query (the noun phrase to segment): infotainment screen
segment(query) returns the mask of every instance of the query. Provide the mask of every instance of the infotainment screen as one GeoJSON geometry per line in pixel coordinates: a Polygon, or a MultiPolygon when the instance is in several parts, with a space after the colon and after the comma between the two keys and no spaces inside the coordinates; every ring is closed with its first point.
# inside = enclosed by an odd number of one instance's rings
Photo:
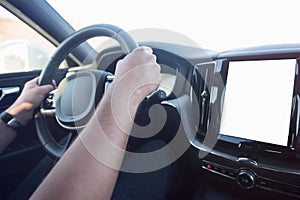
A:
{"type": "Polygon", "coordinates": [[[237,137],[284,146],[287,146],[288,141],[290,120],[292,101],[296,63],[296,59],[290,59],[286,60],[275,60],[253,61],[239,61],[229,62],[227,79],[222,112],[220,134],[237,137]]]}

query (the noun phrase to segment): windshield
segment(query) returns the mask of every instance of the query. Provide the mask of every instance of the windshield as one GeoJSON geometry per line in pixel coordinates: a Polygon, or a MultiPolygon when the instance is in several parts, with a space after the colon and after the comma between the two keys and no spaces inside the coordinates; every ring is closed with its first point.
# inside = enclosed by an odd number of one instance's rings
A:
{"type": "MultiPolygon", "coordinates": [[[[145,28],[169,30],[185,36],[203,48],[218,51],[222,51],[237,48],[268,44],[299,43],[300,39],[300,29],[298,25],[299,2],[297,0],[275,1],[266,1],[256,0],[248,1],[228,0],[224,1],[212,0],[208,1],[192,0],[183,1],[165,0],[159,0],[143,1],[137,0],[121,1],[110,1],[88,0],[83,1],[65,0],[47,0],[75,29],[98,23],[109,23],[120,27],[129,32],[134,30],[145,29],[145,28]]],[[[146,37],[138,40],[147,40],[146,37]]]]}

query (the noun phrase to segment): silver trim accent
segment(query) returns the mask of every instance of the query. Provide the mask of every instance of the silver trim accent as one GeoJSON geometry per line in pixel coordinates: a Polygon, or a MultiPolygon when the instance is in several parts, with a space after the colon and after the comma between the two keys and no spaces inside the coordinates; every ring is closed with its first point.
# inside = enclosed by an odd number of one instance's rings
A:
{"type": "Polygon", "coordinates": [[[0,101],[7,95],[17,94],[20,90],[20,87],[16,86],[17,87],[10,87],[0,88],[1,93],[0,100],[0,101]]]}
{"type": "Polygon", "coordinates": [[[56,89],[52,91],[48,94],[48,95],[46,99],[47,100],[50,94],[51,96],[52,94],[52,99],[50,100],[52,104],[52,107],[48,109],[42,108],[40,109],[40,113],[45,116],[56,116],[56,103],[55,94],[56,96],[57,89],[56,89]]]}
{"type": "MultiPolygon", "coordinates": [[[[208,61],[210,62],[199,63],[195,65],[195,67],[199,73],[202,78],[204,79],[205,83],[205,87],[208,87],[208,91],[210,95],[210,99],[208,103],[209,105],[206,112],[213,116],[217,114],[214,108],[218,108],[218,106],[215,101],[217,98],[212,90],[213,90],[213,87],[217,87],[217,86],[214,80],[218,65],[218,61],[208,61]],[[209,70],[211,66],[212,68],[212,77],[209,77],[209,70]],[[214,102],[212,102],[212,99],[214,99],[214,102]],[[201,66],[203,66],[202,70],[201,66]]],[[[198,140],[194,138],[194,140],[189,142],[198,149],[203,151],[206,152],[211,153],[213,147],[209,148],[201,142],[197,141],[198,140]]],[[[207,127],[207,134],[214,133],[217,131],[214,129],[219,129],[219,126],[217,121],[215,125],[210,125],[211,123],[209,119],[208,120],[206,125],[207,127]]],[[[202,126],[205,119],[204,118],[204,111],[202,110],[200,114],[200,123],[202,126]]],[[[202,104],[202,109],[204,109],[204,105],[207,100],[206,98],[203,98],[202,102],[199,102],[199,104],[202,104]]],[[[199,91],[197,92],[201,95],[206,94],[202,92],[207,92],[205,88],[204,89],[203,91],[199,91]]],[[[208,144],[205,142],[206,140],[204,139],[204,143],[208,144]]]]}
{"type": "Polygon", "coordinates": [[[104,88],[104,93],[106,93],[109,87],[112,83],[115,77],[114,75],[108,75],[107,77],[106,75],[106,80],[104,88]]]}
{"type": "Polygon", "coordinates": [[[73,126],[68,126],[60,122],[60,121],[57,116],[55,116],[56,120],[60,126],[68,130],[74,130],[83,129],[86,125],[71,127],[73,126]]]}
{"type": "Polygon", "coordinates": [[[236,159],[237,162],[244,163],[252,165],[256,167],[258,167],[258,165],[257,161],[250,159],[246,157],[240,157],[236,159]]]}
{"type": "Polygon", "coordinates": [[[41,110],[40,108],[40,113],[45,116],[55,116],[56,113],[55,109],[46,109],[42,108],[41,110]]]}
{"type": "Polygon", "coordinates": [[[112,82],[115,78],[115,76],[113,75],[108,75],[106,78],[106,79],[108,82],[112,82]]]}
{"type": "MultiPolygon", "coordinates": [[[[234,161],[236,158],[237,157],[224,153],[221,152],[210,148],[206,146],[197,139],[195,138],[196,139],[190,140],[191,145],[200,151],[203,151],[213,155],[217,156],[230,160],[234,161]]],[[[202,159],[204,158],[200,158],[198,159],[202,159]]]]}
{"type": "Polygon", "coordinates": [[[161,104],[163,105],[167,105],[172,107],[176,109],[177,109],[177,110],[179,113],[180,115],[181,110],[180,112],[180,107],[178,101],[174,100],[164,100],[166,101],[162,101],[161,104]]]}
{"type": "Polygon", "coordinates": [[[265,149],[265,151],[271,153],[282,154],[282,152],[280,151],[273,150],[269,149],[265,149]]]}
{"type": "Polygon", "coordinates": [[[198,71],[198,66],[204,65],[213,64],[216,66],[217,61],[210,61],[208,62],[207,62],[195,64],[195,66],[197,69],[198,71]]]}

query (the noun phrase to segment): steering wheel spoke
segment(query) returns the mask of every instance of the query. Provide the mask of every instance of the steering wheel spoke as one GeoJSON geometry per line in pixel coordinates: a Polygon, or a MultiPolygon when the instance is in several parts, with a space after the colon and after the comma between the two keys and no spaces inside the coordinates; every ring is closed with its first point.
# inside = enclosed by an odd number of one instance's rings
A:
{"type": "Polygon", "coordinates": [[[55,97],[57,90],[56,88],[55,90],[51,91],[48,95],[44,100],[42,103],[41,107],[40,108],[40,113],[45,116],[51,116],[55,117],[56,113],[56,106],[55,97]]]}

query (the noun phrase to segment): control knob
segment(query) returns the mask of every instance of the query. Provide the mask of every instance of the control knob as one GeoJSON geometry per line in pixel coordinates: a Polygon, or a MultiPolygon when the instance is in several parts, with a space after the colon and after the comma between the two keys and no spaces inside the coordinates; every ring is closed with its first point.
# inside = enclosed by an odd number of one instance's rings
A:
{"type": "Polygon", "coordinates": [[[242,188],[249,189],[253,188],[255,185],[255,174],[252,172],[248,170],[241,170],[238,174],[236,180],[237,182],[242,188]]]}

